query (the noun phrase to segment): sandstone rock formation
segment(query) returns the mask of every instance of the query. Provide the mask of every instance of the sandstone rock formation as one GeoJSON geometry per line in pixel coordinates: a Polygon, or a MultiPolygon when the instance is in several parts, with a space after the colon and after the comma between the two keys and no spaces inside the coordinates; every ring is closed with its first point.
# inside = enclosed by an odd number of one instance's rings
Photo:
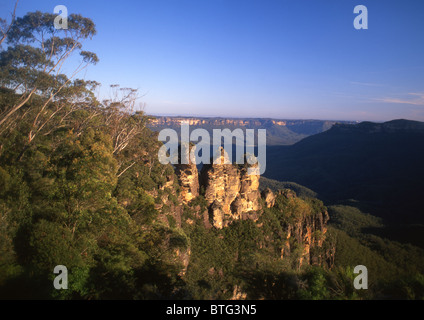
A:
{"type": "Polygon", "coordinates": [[[176,166],[176,173],[178,177],[181,190],[181,195],[183,203],[187,204],[194,199],[199,196],[199,176],[197,167],[195,164],[191,164],[185,165],[181,164],[176,166]]]}
{"type": "Polygon", "coordinates": [[[240,168],[231,164],[225,164],[224,160],[229,158],[225,151],[221,148],[221,164],[216,164],[206,165],[202,168],[200,181],[205,191],[205,198],[210,208],[211,219],[215,227],[220,229],[228,225],[232,221],[242,219],[253,218],[251,214],[261,209],[260,204],[259,181],[259,176],[252,175],[248,175],[247,168],[240,168]]]}
{"type": "Polygon", "coordinates": [[[264,199],[268,209],[274,207],[275,203],[275,199],[276,199],[275,195],[272,191],[272,190],[268,188],[262,192],[262,198],[264,199]]]}

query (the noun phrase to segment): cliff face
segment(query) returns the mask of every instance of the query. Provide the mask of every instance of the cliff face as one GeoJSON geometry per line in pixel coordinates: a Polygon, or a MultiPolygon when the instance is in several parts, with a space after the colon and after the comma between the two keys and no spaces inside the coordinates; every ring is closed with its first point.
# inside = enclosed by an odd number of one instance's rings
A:
{"type": "Polygon", "coordinates": [[[183,203],[188,203],[194,199],[199,196],[199,176],[197,166],[194,164],[187,165],[176,165],[176,174],[177,174],[181,190],[181,195],[183,203]]]}
{"type": "Polygon", "coordinates": [[[187,123],[191,126],[209,125],[218,126],[235,126],[242,127],[257,126],[261,126],[265,123],[269,124],[273,124],[281,126],[286,126],[286,122],[281,120],[274,120],[266,119],[268,120],[256,119],[234,119],[212,118],[202,118],[180,117],[158,117],[149,121],[151,126],[177,125],[179,126],[183,123],[187,123]]]}
{"type": "Polygon", "coordinates": [[[210,213],[215,227],[220,229],[228,225],[231,221],[243,219],[256,219],[254,213],[260,209],[260,194],[258,190],[259,186],[259,180],[257,176],[249,176],[244,168],[241,170],[231,165],[212,165],[210,166],[205,166],[201,173],[203,185],[205,188],[205,198],[210,208],[210,213]]]}
{"type": "Polygon", "coordinates": [[[319,210],[312,210],[311,206],[304,206],[303,200],[300,200],[293,191],[289,190],[279,191],[276,196],[269,189],[267,193],[268,198],[272,198],[274,203],[271,208],[277,207],[276,198],[282,200],[287,208],[297,208],[297,212],[294,216],[292,211],[288,209],[288,218],[283,225],[286,236],[286,240],[281,250],[281,257],[282,259],[293,254],[293,244],[300,249],[299,258],[299,268],[304,264],[321,265],[325,263],[331,266],[334,264],[334,248],[332,247],[325,249],[323,245],[326,238],[327,230],[327,224],[329,220],[329,215],[327,211],[324,207],[319,210]]]}
{"type": "Polygon", "coordinates": [[[276,198],[273,192],[268,187],[266,190],[262,192],[262,197],[265,201],[267,208],[271,208],[274,207],[276,198]]]}
{"type": "MultiPolygon", "coordinates": [[[[149,120],[149,124],[152,128],[164,126],[179,126],[183,123],[187,123],[191,126],[213,126],[218,127],[222,126],[250,127],[261,127],[263,128],[273,126],[294,128],[295,132],[299,131],[311,131],[315,133],[324,131],[329,129],[338,122],[334,121],[306,120],[271,119],[255,118],[244,118],[240,119],[234,118],[219,118],[197,117],[183,117],[159,116],[149,120]]],[[[355,123],[353,122],[342,122],[345,123],[355,123]]]]}
{"type": "MultiPolygon", "coordinates": [[[[230,164],[213,164],[204,166],[199,174],[196,165],[183,165],[177,166],[177,173],[180,181],[182,201],[187,205],[202,193],[207,205],[208,212],[199,212],[197,216],[202,218],[206,227],[221,229],[228,227],[231,223],[237,220],[252,220],[256,222],[260,219],[265,209],[278,216],[283,232],[281,249],[281,259],[296,257],[299,267],[305,264],[321,265],[325,263],[332,266],[334,258],[333,249],[324,249],[329,217],[325,207],[311,204],[297,197],[293,191],[285,190],[275,193],[268,189],[261,194],[259,190],[259,176],[247,175],[247,168],[230,164]]],[[[227,156],[223,151],[221,161],[227,156]]],[[[263,223],[257,222],[258,227],[262,227],[263,223]]]]}

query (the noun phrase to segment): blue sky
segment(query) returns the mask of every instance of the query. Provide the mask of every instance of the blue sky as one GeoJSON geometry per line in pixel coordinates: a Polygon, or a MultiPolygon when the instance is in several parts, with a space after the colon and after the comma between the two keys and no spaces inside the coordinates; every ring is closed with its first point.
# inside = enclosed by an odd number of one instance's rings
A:
{"type": "MultiPolygon", "coordinates": [[[[40,1],[20,0],[18,15],[37,10],[52,12],[56,5],[66,5],[70,13],[80,13],[96,22],[98,33],[94,39],[85,43],[85,48],[98,54],[101,63],[90,68],[83,76],[103,83],[101,95],[106,97],[109,84],[119,84],[124,87],[139,88],[147,113],[157,114],[236,117],[263,117],[297,119],[319,119],[383,121],[401,118],[424,121],[424,1],[354,0],[170,0],[114,1],[82,0],[40,1]],[[366,5],[369,12],[369,30],[357,30],[353,28],[354,8],[358,4],[366,5]]],[[[12,0],[0,0],[2,16],[12,5],[12,0]]]]}

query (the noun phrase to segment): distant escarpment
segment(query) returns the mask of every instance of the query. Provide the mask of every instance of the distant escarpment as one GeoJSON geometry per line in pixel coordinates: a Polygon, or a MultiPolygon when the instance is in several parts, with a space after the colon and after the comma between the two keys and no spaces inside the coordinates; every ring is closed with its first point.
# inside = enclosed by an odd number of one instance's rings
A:
{"type": "Polygon", "coordinates": [[[202,198],[204,206],[195,205],[196,216],[201,219],[206,228],[225,229],[235,222],[251,220],[263,235],[263,239],[257,244],[265,250],[272,248],[281,259],[289,258],[297,260],[299,266],[304,264],[325,265],[333,266],[334,248],[331,244],[324,245],[327,238],[327,224],[329,220],[329,215],[322,202],[316,199],[307,200],[298,198],[295,192],[287,189],[276,192],[267,189],[261,193],[259,189],[259,175],[248,175],[247,166],[228,164],[223,164],[227,154],[223,152],[221,158],[221,164],[205,164],[199,172],[195,164],[176,166],[176,171],[180,185],[180,196],[183,203],[189,206],[194,203],[198,203],[197,199],[202,198]]]}
{"type": "Polygon", "coordinates": [[[159,131],[163,129],[172,129],[179,131],[183,123],[189,124],[193,130],[200,128],[206,130],[212,135],[214,129],[231,129],[229,130],[240,129],[244,130],[251,129],[257,130],[260,129],[267,129],[267,145],[272,146],[291,145],[309,136],[323,132],[328,130],[338,123],[348,124],[353,122],[348,122],[344,121],[340,122],[336,121],[314,120],[295,120],[252,118],[235,118],[177,117],[159,116],[151,118],[148,123],[148,127],[154,131],[159,131]]]}

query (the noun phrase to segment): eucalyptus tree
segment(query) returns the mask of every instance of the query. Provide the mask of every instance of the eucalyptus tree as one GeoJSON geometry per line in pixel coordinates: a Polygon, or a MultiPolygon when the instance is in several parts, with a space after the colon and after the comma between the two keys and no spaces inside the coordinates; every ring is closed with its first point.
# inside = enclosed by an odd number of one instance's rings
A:
{"type": "Polygon", "coordinates": [[[0,52],[0,85],[13,93],[13,102],[8,105],[1,106],[0,113],[0,135],[8,130],[16,127],[18,120],[25,116],[29,116],[30,122],[28,137],[30,143],[43,128],[49,132],[46,124],[55,120],[62,124],[64,115],[68,114],[76,104],[94,100],[90,90],[97,83],[75,79],[79,73],[90,65],[98,63],[98,58],[95,53],[83,50],[82,42],[87,39],[91,39],[96,33],[95,25],[92,20],[77,14],[71,14],[68,18],[68,29],[56,29],[54,24],[55,14],[36,12],[28,13],[23,17],[14,20],[8,31],[6,41],[8,47],[0,52]],[[39,98],[38,104],[31,104],[31,98],[35,97],[39,98]],[[79,59],[73,59],[74,55],[79,55],[79,59]],[[64,69],[72,71],[66,73],[64,69]],[[24,106],[28,107],[22,112],[24,106]]]}

